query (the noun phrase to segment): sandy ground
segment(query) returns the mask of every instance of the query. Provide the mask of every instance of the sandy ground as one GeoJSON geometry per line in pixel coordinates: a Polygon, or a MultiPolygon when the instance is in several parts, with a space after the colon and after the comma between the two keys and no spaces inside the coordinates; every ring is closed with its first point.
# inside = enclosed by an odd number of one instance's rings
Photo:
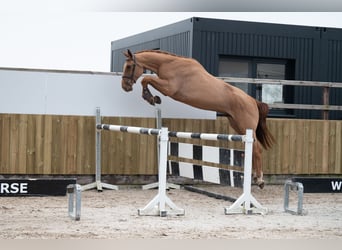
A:
{"type": "MultiPolygon", "coordinates": [[[[68,216],[67,207],[67,196],[57,197],[0,197],[0,239],[246,239],[342,239],[342,194],[304,194],[304,209],[309,213],[304,216],[293,215],[283,212],[283,186],[272,186],[268,185],[262,190],[252,186],[253,194],[258,201],[269,210],[268,215],[224,215],[224,207],[228,207],[233,203],[212,198],[182,189],[168,191],[168,195],[177,206],[185,209],[185,215],[161,217],[155,216],[138,216],[137,209],[145,206],[156,194],[158,190],[145,190],[135,187],[129,187],[123,186],[119,191],[107,190],[100,192],[92,190],[82,192],[82,202],[81,219],[77,221],[73,220],[68,216]]],[[[242,190],[228,187],[209,186],[204,188],[223,194],[228,194],[237,198],[242,190]]],[[[295,203],[296,196],[294,191],[291,195],[291,207],[295,208],[295,203]]]]}

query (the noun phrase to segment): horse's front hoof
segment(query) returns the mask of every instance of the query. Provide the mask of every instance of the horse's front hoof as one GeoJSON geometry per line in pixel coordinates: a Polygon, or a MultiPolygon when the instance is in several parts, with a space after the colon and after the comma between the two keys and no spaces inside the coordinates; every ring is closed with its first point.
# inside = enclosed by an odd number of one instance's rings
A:
{"type": "Polygon", "coordinates": [[[131,86],[123,86],[122,89],[127,92],[129,92],[133,90],[133,87],[131,86]]]}
{"type": "Polygon", "coordinates": [[[265,185],[265,184],[264,180],[260,178],[254,177],[253,180],[256,185],[261,189],[263,189],[265,185]]]}
{"type": "Polygon", "coordinates": [[[154,96],[154,103],[159,104],[161,104],[161,98],[158,96],[154,96]]]}
{"type": "Polygon", "coordinates": [[[149,103],[150,104],[153,106],[155,105],[155,101],[154,97],[152,97],[148,100],[147,100],[149,103]]]}
{"type": "Polygon", "coordinates": [[[260,181],[260,182],[256,184],[258,185],[260,189],[263,189],[265,185],[264,181],[260,181]]]}

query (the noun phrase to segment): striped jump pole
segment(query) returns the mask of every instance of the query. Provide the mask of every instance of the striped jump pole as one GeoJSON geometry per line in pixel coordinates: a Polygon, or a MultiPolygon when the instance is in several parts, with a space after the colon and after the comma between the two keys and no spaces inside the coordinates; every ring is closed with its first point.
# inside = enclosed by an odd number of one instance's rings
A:
{"type": "Polygon", "coordinates": [[[140,127],[128,126],[117,125],[101,124],[97,124],[96,127],[99,130],[107,130],[120,132],[124,132],[137,134],[156,135],[160,135],[161,131],[161,129],[149,128],[140,127]]]}
{"type": "Polygon", "coordinates": [[[203,133],[180,132],[174,132],[170,131],[169,133],[169,137],[183,138],[188,139],[194,139],[209,140],[218,141],[216,140],[231,141],[239,141],[241,142],[245,140],[245,135],[235,135],[223,134],[203,133]]]}
{"type": "MultiPolygon", "coordinates": [[[[234,135],[222,134],[202,133],[180,132],[168,131],[168,136],[170,137],[190,139],[212,140],[217,141],[217,140],[232,141],[241,141],[239,142],[245,141],[245,135],[234,135]]],[[[156,135],[160,135],[161,131],[161,129],[149,128],[129,126],[118,125],[102,124],[97,124],[96,127],[99,130],[107,130],[121,132],[133,133],[137,134],[156,135]]]]}

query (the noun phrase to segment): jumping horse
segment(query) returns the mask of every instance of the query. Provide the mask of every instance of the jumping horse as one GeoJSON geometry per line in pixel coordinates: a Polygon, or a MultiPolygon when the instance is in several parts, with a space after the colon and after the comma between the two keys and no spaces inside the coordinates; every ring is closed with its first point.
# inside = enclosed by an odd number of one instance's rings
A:
{"type": "Polygon", "coordinates": [[[266,125],[266,119],[269,109],[267,104],[256,100],[240,89],[210,75],[199,62],[193,59],[180,56],[163,51],[157,50],[146,50],[138,52],[134,54],[129,50],[123,54],[126,56],[126,61],[123,67],[122,88],[126,91],[132,91],[133,85],[146,69],[150,70],[157,74],[145,76],[141,81],[142,87],[142,97],[152,105],[160,104],[161,100],[159,96],[153,96],[147,86],[150,85],[163,94],[183,103],[202,109],[219,112],[226,115],[233,129],[239,134],[245,134],[246,129],[253,129],[255,140],[253,144],[253,177],[254,181],[260,188],[264,187],[263,173],[262,168],[262,146],[266,149],[271,148],[275,141],[273,136],[269,131],[266,125]]]}

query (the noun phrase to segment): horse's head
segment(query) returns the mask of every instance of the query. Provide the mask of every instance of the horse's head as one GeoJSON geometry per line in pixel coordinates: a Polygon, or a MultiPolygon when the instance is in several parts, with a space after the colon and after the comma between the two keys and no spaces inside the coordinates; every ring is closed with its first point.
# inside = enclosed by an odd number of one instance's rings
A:
{"type": "Polygon", "coordinates": [[[124,54],[127,58],[125,63],[123,67],[122,86],[123,89],[128,92],[128,91],[132,91],[133,87],[133,85],[136,81],[143,73],[143,67],[137,63],[135,55],[128,49],[126,53],[125,51],[124,54]]]}

